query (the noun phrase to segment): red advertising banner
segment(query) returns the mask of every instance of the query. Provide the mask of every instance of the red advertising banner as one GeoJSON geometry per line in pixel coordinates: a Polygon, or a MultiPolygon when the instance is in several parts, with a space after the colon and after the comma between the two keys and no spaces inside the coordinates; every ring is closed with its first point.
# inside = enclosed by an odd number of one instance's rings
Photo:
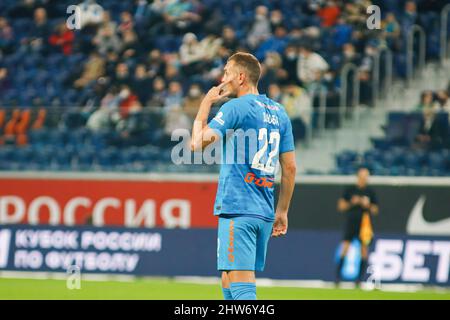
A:
{"type": "Polygon", "coordinates": [[[213,205],[217,188],[217,182],[137,181],[130,180],[74,179],[53,179],[23,178],[19,179],[0,177],[0,224],[7,224],[26,223],[34,225],[63,225],[67,226],[82,225],[105,226],[148,227],[183,228],[198,227],[215,227],[217,223],[217,218],[213,216],[213,205]]]}

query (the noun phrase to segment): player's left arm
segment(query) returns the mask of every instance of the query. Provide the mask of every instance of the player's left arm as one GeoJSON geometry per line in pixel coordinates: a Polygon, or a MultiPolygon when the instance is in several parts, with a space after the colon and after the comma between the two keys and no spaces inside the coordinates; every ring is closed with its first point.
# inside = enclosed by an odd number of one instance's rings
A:
{"type": "Polygon", "coordinates": [[[211,88],[201,102],[199,110],[193,124],[191,139],[191,151],[199,151],[203,150],[206,146],[220,139],[220,137],[216,131],[209,127],[207,123],[208,119],[211,109],[212,105],[222,99],[228,96],[230,93],[226,91],[222,92],[223,87],[229,82],[225,82],[216,87],[211,88]]]}
{"type": "Polygon", "coordinates": [[[275,214],[275,220],[273,225],[272,236],[276,237],[284,235],[287,233],[288,223],[288,212],[295,185],[296,168],[295,145],[293,137],[291,122],[287,118],[285,131],[282,133],[279,152],[279,160],[281,168],[281,180],[277,206],[275,214]]]}
{"type": "Polygon", "coordinates": [[[364,197],[363,203],[363,207],[369,210],[369,212],[373,215],[377,215],[379,210],[376,196],[374,192],[371,192],[370,196],[368,197],[364,197]]]}
{"type": "Polygon", "coordinates": [[[379,211],[378,201],[376,196],[375,193],[376,192],[372,192],[370,199],[370,205],[369,209],[371,214],[374,215],[378,215],[379,211]]]}

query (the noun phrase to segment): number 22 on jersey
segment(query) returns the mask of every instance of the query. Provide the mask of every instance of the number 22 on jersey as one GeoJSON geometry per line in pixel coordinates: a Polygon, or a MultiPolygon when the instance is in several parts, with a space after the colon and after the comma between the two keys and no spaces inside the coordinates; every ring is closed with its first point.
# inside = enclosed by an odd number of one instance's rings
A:
{"type": "Polygon", "coordinates": [[[251,167],[262,171],[268,174],[274,174],[275,170],[275,163],[272,163],[274,158],[278,153],[280,141],[280,133],[277,131],[273,131],[268,134],[267,128],[260,128],[258,135],[258,141],[262,141],[262,147],[255,154],[253,158],[251,167]],[[261,160],[266,153],[269,146],[270,143],[270,152],[266,162],[262,164],[261,160]]]}

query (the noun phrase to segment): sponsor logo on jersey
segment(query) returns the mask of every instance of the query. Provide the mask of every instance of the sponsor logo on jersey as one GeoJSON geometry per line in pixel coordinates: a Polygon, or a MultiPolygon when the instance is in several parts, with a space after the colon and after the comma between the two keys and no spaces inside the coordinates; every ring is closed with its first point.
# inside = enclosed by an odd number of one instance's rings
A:
{"type": "Polygon", "coordinates": [[[270,188],[272,188],[274,183],[273,178],[267,177],[257,177],[254,173],[248,172],[245,177],[244,180],[246,183],[250,184],[254,184],[259,187],[270,188]]]}
{"type": "Polygon", "coordinates": [[[223,126],[225,122],[224,121],[222,118],[223,114],[222,112],[218,112],[216,116],[212,119],[214,120],[219,123],[219,124],[223,126]]]}

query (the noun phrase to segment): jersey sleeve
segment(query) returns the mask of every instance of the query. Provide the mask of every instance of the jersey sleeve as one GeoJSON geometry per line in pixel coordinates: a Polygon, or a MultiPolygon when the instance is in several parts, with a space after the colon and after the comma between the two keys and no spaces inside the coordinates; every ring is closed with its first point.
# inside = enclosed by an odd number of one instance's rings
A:
{"type": "Polygon", "coordinates": [[[236,129],[241,127],[243,120],[244,116],[242,110],[244,108],[239,108],[238,104],[232,100],[222,105],[216,115],[208,124],[209,127],[219,133],[223,136],[225,136],[228,129],[236,129]]]}
{"type": "Polygon", "coordinates": [[[370,197],[370,202],[373,204],[378,205],[378,200],[375,192],[372,188],[371,190],[370,197]]]}
{"type": "Polygon", "coordinates": [[[350,201],[353,194],[352,189],[351,187],[346,187],[344,190],[342,197],[345,201],[349,202],[350,201]]]}
{"type": "Polygon", "coordinates": [[[293,139],[292,125],[290,119],[286,116],[285,126],[284,127],[284,131],[282,131],[280,146],[279,151],[280,154],[283,153],[295,150],[294,137],[293,139]]]}

